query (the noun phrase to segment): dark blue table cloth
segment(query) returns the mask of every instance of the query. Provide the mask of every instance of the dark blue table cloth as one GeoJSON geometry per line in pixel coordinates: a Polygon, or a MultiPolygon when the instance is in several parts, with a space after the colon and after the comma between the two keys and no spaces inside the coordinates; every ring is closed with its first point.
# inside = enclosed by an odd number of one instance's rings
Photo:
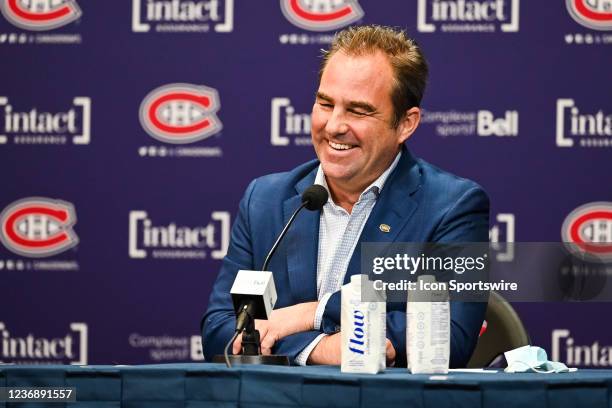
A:
{"type": "Polygon", "coordinates": [[[338,367],[268,367],[256,366],[228,369],[224,365],[200,363],[135,366],[0,366],[0,387],[30,386],[35,387],[67,386],[76,387],[77,402],[61,404],[0,403],[0,407],[64,406],[69,407],[148,407],[152,408],[197,407],[317,407],[330,406],[342,408],[357,407],[496,407],[549,407],[560,408],[567,407],[612,408],[612,370],[581,370],[577,372],[560,374],[450,373],[445,376],[411,375],[404,369],[390,369],[378,375],[354,375],[341,373],[338,367]]]}

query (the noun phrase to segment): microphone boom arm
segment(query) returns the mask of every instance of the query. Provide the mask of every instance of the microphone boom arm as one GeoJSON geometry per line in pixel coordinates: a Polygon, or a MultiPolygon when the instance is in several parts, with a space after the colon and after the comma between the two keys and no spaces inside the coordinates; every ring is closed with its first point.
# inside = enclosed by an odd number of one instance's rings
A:
{"type": "Polygon", "coordinates": [[[266,271],[270,260],[275,251],[291,225],[292,225],[293,221],[297,215],[308,203],[307,201],[301,204],[292,215],[282,231],[281,232],[273,246],[264,261],[262,268],[263,271],[266,271]]]}

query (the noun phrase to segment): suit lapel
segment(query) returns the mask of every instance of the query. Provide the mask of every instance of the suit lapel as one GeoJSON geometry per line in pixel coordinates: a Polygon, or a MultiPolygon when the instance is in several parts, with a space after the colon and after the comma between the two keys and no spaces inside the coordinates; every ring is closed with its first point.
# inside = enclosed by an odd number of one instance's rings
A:
{"type": "MultiPolygon", "coordinates": [[[[420,168],[409,151],[404,147],[402,151],[402,156],[397,166],[387,180],[366,223],[350,260],[344,280],[345,284],[349,282],[351,275],[361,273],[361,244],[373,242],[395,242],[398,238],[401,231],[408,227],[412,215],[417,207],[417,201],[411,196],[420,186],[421,181],[420,168]],[[381,223],[390,226],[390,232],[382,232],[381,223]]],[[[402,233],[401,237],[405,240],[409,235],[402,233]]]]}
{"type": "MultiPolygon", "coordinates": [[[[317,263],[320,211],[310,211],[303,209],[294,221],[293,225],[289,229],[285,238],[287,242],[287,269],[291,291],[297,302],[313,301],[317,299],[316,277],[317,273],[317,263]]],[[[301,195],[306,188],[313,184],[318,166],[314,170],[296,184],[296,195],[284,201],[283,206],[284,223],[286,224],[293,213],[301,204],[301,195]]]]}

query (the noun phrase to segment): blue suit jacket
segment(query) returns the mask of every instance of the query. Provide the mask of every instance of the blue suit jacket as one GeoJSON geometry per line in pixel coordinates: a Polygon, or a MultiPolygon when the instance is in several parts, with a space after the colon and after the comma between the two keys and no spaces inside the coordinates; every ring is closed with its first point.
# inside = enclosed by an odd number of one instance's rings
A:
{"type": "MultiPolygon", "coordinates": [[[[415,159],[404,146],[402,156],[396,168],[389,177],[366,223],[348,266],[344,282],[348,283],[351,275],[360,273],[361,242],[488,242],[489,202],[483,190],[474,182],[446,173],[422,160],[415,159]],[[392,230],[385,234],[378,229],[381,222],[390,225],[392,230]]],[[[234,310],[229,292],[238,270],[256,270],[262,267],[265,257],[288,219],[301,202],[301,193],[314,182],[319,162],[314,160],[285,173],[272,174],[256,179],[249,185],[241,202],[238,215],[232,228],[230,245],[210,297],[207,311],[202,320],[203,349],[206,360],[210,361],[214,355],[222,354],[224,346],[232,336],[235,326],[234,310]]],[[[319,212],[304,211],[297,217],[267,268],[274,276],[278,297],[276,308],[317,300],[316,275],[317,271],[319,212]]],[[[451,367],[464,367],[469,359],[475,346],[486,308],[486,303],[451,302],[451,367]]],[[[396,366],[406,366],[406,326],[405,303],[389,303],[387,315],[387,336],[397,351],[396,366]]],[[[291,335],[277,342],[273,351],[277,354],[287,355],[292,362],[303,349],[322,332],[314,330],[291,335]]],[[[325,310],[321,331],[332,334],[340,328],[340,291],[331,296],[325,310]]]]}

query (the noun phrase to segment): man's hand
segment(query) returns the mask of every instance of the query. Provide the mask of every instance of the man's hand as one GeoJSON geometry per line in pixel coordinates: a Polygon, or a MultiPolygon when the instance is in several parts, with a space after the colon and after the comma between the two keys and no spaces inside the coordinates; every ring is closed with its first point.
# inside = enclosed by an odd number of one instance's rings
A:
{"type": "MultiPolygon", "coordinates": [[[[273,346],[276,342],[281,339],[292,334],[312,330],[314,323],[314,318],[318,302],[307,302],[291,306],[273,310],[269,320],[255,320],[255,327],[260,333],[261,349],[262,355],[271,355],[273,346]]],[[[233,342],[233,354],[238,354],[241,352],[242,334],[233,342]]]]}
{"type": "Polygon", "coordinates": [[[392,366],[395,362],[396,355],[396,351],[393,345],[389,339],[386,339],[386,365],[388,366],[392,366]]]}
{"type": "Polygon", "coordinates": [[[318,364],[331,365],[341,365],[341,332],[334,333],[336,334],[323,337],[319,343],[315,347],[308,357],[307,364],[312,365],[318,364]]]}
{"type": "MultiPolygon", "coordinates": [[[[308,357],[307,364],[341,365],[341,333],[339,332],[332,335],[324,337],[316,346],[308,357]]],[[[396,352],[392,344],[389,339],[386,339],[386,363],[388,367],[394,363],[396,356],[396,352]]]]}

